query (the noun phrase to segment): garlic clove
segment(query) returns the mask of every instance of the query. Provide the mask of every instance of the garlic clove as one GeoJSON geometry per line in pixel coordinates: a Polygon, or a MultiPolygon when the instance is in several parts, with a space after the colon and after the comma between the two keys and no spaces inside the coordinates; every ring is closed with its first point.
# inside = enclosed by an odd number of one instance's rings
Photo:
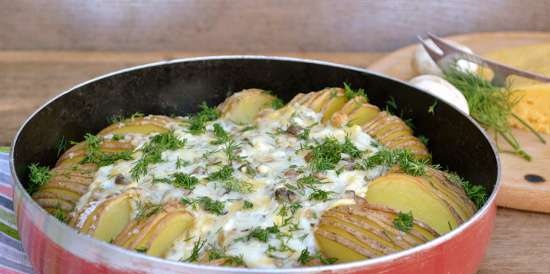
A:
{"type": "Polygon", "coordinates": [[[447,81],[439,76],[431,75],[422,75],[415,77],[409,81],[410,84],[429,93],[442,100],[456,107],[460,110],[469,115],[469,107],[466,99],[462,93],[455,87],[447,81]]]}

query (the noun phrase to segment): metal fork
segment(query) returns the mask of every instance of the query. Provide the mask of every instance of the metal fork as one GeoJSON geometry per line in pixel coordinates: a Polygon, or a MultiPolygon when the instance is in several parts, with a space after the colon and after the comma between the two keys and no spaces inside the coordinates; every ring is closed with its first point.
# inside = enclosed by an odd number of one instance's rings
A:
{"type": "Polygon", "coordinates": [[[518,69],[486,59],[474,54],[469,53],[443,40],[435,35],[428,33],[428,36],[441,51],[441,53],[429,47],[422,37],[418,36],[420,42],[429,55],[442,70],[448,69],[450,65],[456,62],[456,60],[463,59],[480,65],[489,67],[493,71],[494,75],[491,83],[497,86],[505,86],[508,76],[513,75],[519,76],[543,82],[550,82],[550,78],[542,75],[518,69]]]}

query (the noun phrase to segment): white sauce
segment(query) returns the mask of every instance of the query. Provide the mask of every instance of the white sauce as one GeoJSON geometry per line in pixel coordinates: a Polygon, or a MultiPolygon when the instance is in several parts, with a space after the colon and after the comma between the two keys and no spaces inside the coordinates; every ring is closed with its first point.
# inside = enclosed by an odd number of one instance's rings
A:
{"type": "MultiPolygon", "coordinates": [[[[331,193],[329,200],[321,201],[307,199],[313,190],[305,187],[303,195],[295,194],[296,203],[301,205],[290,219],[293,227],[283,225],[284,217],[279,215],[282,204],[275,199],[274,190],[287,184],[295,184],[297,179],[310,173],[305,159],[307,152],[299,148],[307,142],[284,132],[290,124],[310,130],[308,143],[322,142],[326,137],[333,137],[343,143],[347,136],[356,147],[367,155],[377,152],[375,141],[357,126],[348,128],[334,128],[320,123],[322,115],[304,107],[295,105],[288,119],[261,120],[255,129],[242,132],[245,127],[222,119],[209,123],[205,134],[195,135],[188,133],[185,125],[172,124],[175,135],[186,142],[183,149],[162,152],[163,162],[149,165],[147,175],[127,185],[118,185],[113,182],[118,174],[131,179],[130,171],[135,161],[119,161],[113,165],[100,168],[97,172],[89,192],[79,200],[78,209],[83,211],[89,204],[130,189],[139,193],[141,198],[154,203],[164,203],[184,197],[190,198],[209,197],[214,200],[224,202],[227,214],[219,216],[203,210],[199,207],[188,207],[195,217],[195,225],[187,236],[177,241],[164,257],[171,260],[186,258],[191,254],[194,242],[199,238],[207,240],[208,246],[224,249],[227,255],[241,256],[248,267],[256,268],[277,267],[283,268],[297,266],[297,259],[304,248],[313,253],[317,252],[313,230],[324,210],[336,205],[354,203],[349,197],[350,190],[357,195],[365,195],[368,181],[383,174],[386,170],[382,167],[365,170],[331,170],[321,173],[323,183],[318,188],[331,193]],[[221,182],[207,180],[208,175],[218,170],[228,161],[222,145],[210,144],[215,138],[212,131],[214,123],[219,123],[241,147],[233,151],[243,161],[233,161],[233,177],[252,186],[252,193],[228,192],[221,182]],[[168,183],[153,182],[153,178],[165,178],[177,172],[188,173],[200,180],[193,190],[179,189],[168,183]],[[256,228],[267,228],[276,225],[285,236],[277,238],[274,234],[269,234],[266,242],[247,236],[256,228]],[[242,209],[243,200],[253,203],[253,209],[242,209]],[[187,163],[178,169],[175,164],[178,160],[187,163]],[[299,169],[305,170],[305,174],[295,174],[299,169]],[[255,175],[246,174],[250,170],[255,171],[255,175]],[[288,174],[289,168],[295,171],[288,174]]],[[[133,136],[132,140],[140,147],[147,143],[149,138],[133,136]]],[[[133,159],[139,159],[141,152],[136,152],[133,159]]]]}

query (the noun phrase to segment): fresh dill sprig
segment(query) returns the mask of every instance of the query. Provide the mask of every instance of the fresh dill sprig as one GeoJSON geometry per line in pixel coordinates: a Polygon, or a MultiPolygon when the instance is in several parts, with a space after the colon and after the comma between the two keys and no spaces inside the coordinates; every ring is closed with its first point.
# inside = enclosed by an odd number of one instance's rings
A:
{"type": "Polygon", "coordinates": [[[234,161],[241,160],[241,159],[242,158],[237,155],[238,151],[240,148],[240,144],[236,143],[233,139],[229,139],[225,144],[224,147],[224,151],[229,162],[230,163],[234,161]]]}
{"type": "Polygon", "coordinates": [[[217,139],[213,141],[210,143],[216,145],[221,144],[227,142],[230,138],[230,136],[224,129],[220,124],[216,123],[214,124],[213,125],[213,131],[214,135],[216,138],[217,139]]]}
{"type": "Polygon", "coordinates": [[[150,140],[149,143],[145,144],[141,149],[142,154],[141,158],[137,161],[130,171],[132,177],[136,180],[143,176],[147,174],[147,169],[150,164],[158,163],[162,161],[162,152],[168,150],[174,150],[179,149],[184,147],[186,140],[181,140],[175,135],[173,131],[170,131],[153,136],[150,140]]]}
{"type": "Polygon", "coordinates": [[[326,265],[333,264],[337,261],[337,258],[325,257],[318,253],[312,255],[307,248],[302,250],[299,257],[297,261],[301,264],[304,265],[308,264],[311,260],[318,259],[321,263],[326,265]]]}
{"type": "Polygon", "coordinates": [[[201,110],[197,114],[190,118],[189,125],[188,129],[191,134],[195,135],[199,135],[205,133],[205,127],[207,122],[215,120],[219,118],[220,113],[217,109],[213,107],[209,107],[204,101],[200,106],[201,110]]]}
{"type": "Polygon", "coordinates": [[[68,147],[70,143],[64,136],[60,136],[62,137],[56,142],[56,154],[58,158],[68,147]]]}
{"type": "Polygon", "coordinates": [[[487,192],[484,186],[478,185],[473,184],[466,180],[462,178],[456,173],[448,172],[446,177],[450,181],[456,185],[461,186],[464,190],[467,196],[473,201],[477,208],[481,208],[484,205],[488,198],[487,192]]]}
{"type": "Polygon", "coordinates": [[[343,84],[344,86],[344,95],[349,101],[357,96],[361,96],[368,100],[367,94],[365,93],[364,89],[361,89],[353,90],[350,85],[344,82],[343,84]]]}
{"type": "Polygon", "coordinates": [[[250,209],[254,207],[254,204],[251,202],[247,200],[246,199],[243,203],[243,209],[250,209]]]}
{"type": "Polygon", "coordinates": [[[434,101],[434,103],[428,107],[427,112],[433,115],[435,115],[435,109],[437,106],[438,102],[436,101],[434,101]]]}
{"type": "Polygon", "coordinates": [[[49,168],[45,166],[41,166],[35,163],[32,164],[28,166],[29,172],[29,183],[27,187],[27,190],[29,194],[33,194],[35,192],[43,185],[52,177],[52,175],[49,168]]]}
{"type": "Polygon", "coordinates": [[[201,251],[205,245],[206,243],[206,239],[204,239],[204,240],[200,238],[194,243],[192,251],[189,257],[179,261],[190,262],[196,262],[198,259],[201,251]]]}
{"type": "Polygon", "coordinates": [[[67,217],[66,213],[62,210],[61,206],[58,204],[55,208],[52,214],[55,218],[62,222],[66,222],[67,221],[67,217]]]}
{"type": "Polygon", "coordinates": [[[137,205],[137,213],[135,219],[138,220],[142,220],[147,218],[161,211],[162,207],[162,205],[150,203],[151,202],[143,202],[139,201],[137,205]]]}
{"type": "Polygon", "coordinates": [[[208,250],[208,260],[210,261],[219,260],[223,260],[221,265],[228,266],[245,266],[244,260],[243,259],[243,255],[236,256],[228,255],[222,250],[213,248],[213,249],[208,250]]]}
{"type": "Polygon", "coordinates": [[[232,179],[234,170],[233,169],[230,165],[225,165],[219,170],[211,174],[207,177],[208,180],[221,181],[232,179]]]}
{"type": "Polygon", "coordinates": [[[271,108],[275,109],[276,110],[281,108],[285,105],[283,101],[279,98],[275,98],[271,103],[271,108]]]}
{"type": "MultiPolygon", "coordinates": [[[[471,116],[487,130],[494,130],[496,134],[504,138],[507,143],[512,147],[513,153],[529,161],[531,157],[521,146],[516,138],[513,134],[509,122],[509,118],[513,118],[525,125],[529,125],[511,111],[517,101],[513,99],[513,92],[507,87],[502,88],[495,86],[489,81],[476,74],[477,73],[462,71],[455,67],[451,67],[444,71],[445,79],[463,93],[468,103],[471,116]]],[[[545,143],[544,138],[529,126],[527,128],[543,143],[545,143]]]]}
{"type": "Polygon", "coordinates": [[[172,180],[169,182],[174,186],[190,190],[194,189],[195,187],[199,182],[198,178],[195,177],[191,175],[180,172],[179,172],[172,174],[172,180]]]}
{"type": "Polygon", "coordinates": [[[92,163],[98,165],[99,167],[111,165],[119,160],[132,160],[132,155],[130,151],[126,151],[114,153],[106,153],[101,150],[100,145],[101,147],[102,138],[93,134],[87,133],[84,138],[85,138],[86,150],[86,156],[82,159],[81,163],[92,163]]]}
{"type": "Polygon", "coordinates": [[[324,201],[322,202],[329,200],[334,192],[330,191],[327,191],[319,189],[314,189],[312,193],[309,195],[308,199],[311,200],[320,201],[324,201]]]}
{"type": "Polygon", "coordinates": [[[319,171],[334,169],[336,165],[341,159],[342,148],[340,143],[334,138],[326,138],[322,143],[312,147],[310,154],[311,156],[311,160],[310,164],[314,170],[319,171]]]}
{"type": "Polygon", "coordinates": [[[272,226],[264,228],[258,227],[255,228],[251,231],[249,233],[246,237],[247,240],[256,239],[262,242],[267,242],[270,234],[276,234],[280,232],[279,227],[275,225],[272,226]]]}
{"type": "Polygon", "coordinates": [[[381,149],[373,155],[368,158],[364,160],[362,164],[363,168],[368,169],[372,168],[376,166],[382,165],[390,167],[398,165],[402,171],[410,175],[417,176],[421,176],[426,173],[426,169],[429,165],[429,159],[419,159],[415,158],[414,154],[408,150],[402,149],[381,149]]]}
{"type": "Polygon", "coordinates": [[[409,232],[412,229],[414,220],[412,213],[412,212],[405,213],[401,212],[399,212],[393,221],[393,223],[394,227],[401,231],[405,232],[409,232]]]}

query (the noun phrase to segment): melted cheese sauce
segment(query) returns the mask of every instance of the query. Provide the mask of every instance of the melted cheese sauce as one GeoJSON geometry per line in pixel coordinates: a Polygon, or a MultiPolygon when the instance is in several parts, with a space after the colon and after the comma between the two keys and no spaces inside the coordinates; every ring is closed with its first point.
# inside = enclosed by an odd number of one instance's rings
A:
{"type": "MultiPolygon", "coordinates": [[[[195,223],[192,229],[175,242],[164,258],[174,260],[185,259],[191,255],[194,243],[198,239],[205,239],[208,246],[224,249],[227,255],[240,256],[248,268],[284,268],[298,266],[297,260],[302,250],[307,249],[312,253],[317,251],[313,230],[324,210],[337,205],[354,203],[349,194],[363,196],[367,190],[368,182],[386,172],[385,167],[378,167],[368,170],[357,170],[341,168],[345,163],[345,154],[336,169],[314,174],[323,182],[318,188],[331,193],[329,199],[321,201],[307,199],[313,190],[306,187],[301,194],[294,193],[292,202],[301,206],[292,213],[281,214],[283,207],[289,207],[290,202],[278,199],[276,193],[279,188],[296,183],[297,179],[312,173],[306,160],[307,151],[302,149],[305,145],[323,141],[326,137],[333,137],[343,143],[346,137],[362,152],[365,158],[377,151],[378,144],[357,126],[340,128],[335,128],[320,123],[322,115],[302,106],[294,105],[285,113],[259,120],[253,129],[222,119],[207,123],[205,134],[195,135],[189,133],[185,124],[170,124],[171,128],[178,138],[187,141],[182,149],[162,152],[162,162],[148,166],[148,174],[126,185],[115,184],[115,177],[122,175],[126,178],[131,178],[130,171],[136,161],[121,161],[99,169],[88,193],[82,197],[76,210],[83,210],[91,204],[131,189],[140,194],[140,199],[160,205],[173,200],[179,201],[183,197],[192,198],[207,197],[225,204],[225,215],[216,215],[199,207],[187,206],[195,217],[195,223]],[[239,146],[233,151],[240,160],[232,161],[233,177],[252,186],[251,193],[228,191],[221,182],[207,179],[210,174],[217,171],[228,162],[224,144],[211,144],[216,138],[213,133],[214,123],[220,124],[239,146]],[[177,172],[187,173],[200,180],[193,190],[188,190],[153,180],[168,177],[177,172]],[[265,242],[248,236],[256,227],[263,229],[277,225],[279,233],[269,234],[265,242]],[[303,140],[285,131],[291,126],[310,129],[309,139],[303,140]],[[245,200],[252,203],[253,207],[248,209],[242,208],[245,200]]],[[[137,146],[133,159],[139,159],[139,148],[146,144],[151,136],[128,136],[137,146]]]]}

